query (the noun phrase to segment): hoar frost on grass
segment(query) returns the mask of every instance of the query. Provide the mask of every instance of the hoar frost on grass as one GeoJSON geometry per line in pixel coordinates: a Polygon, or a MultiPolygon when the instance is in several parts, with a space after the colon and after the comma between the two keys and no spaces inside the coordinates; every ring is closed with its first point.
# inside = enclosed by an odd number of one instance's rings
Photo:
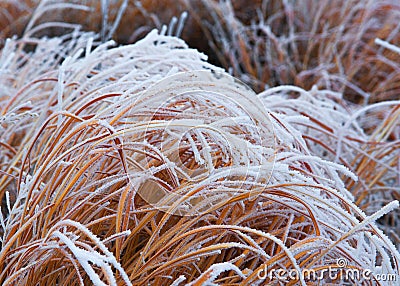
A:
{"type": "MultiPolygon", "coordinates": [[[[0,135],[0,190],[3,197],[1,225],[0,280],[4,286],[18,283],[45,284],[146,285],[224,283],[242,283],[246,285],[261,285],[266,282],[256,276],[260,269],[316,269],[344,256],[349,262],[349,267],[399,275],[400,253],[374,222],[399,204],[382,197],[381,206],[388,206],[372,212],[356,206],[357,193],[348,188],[346,182],[352,180],[352,188],[363,188],[369,178],[354,175],[366,159],[375,161],[377,167],[389,169],[379,180],[385,183],[399,175],[391,165],[396,155],[388,152],[376,161],[375,154],[379,150],[368,145],[371,137],[352,116],[351,106],[346,108],[337,93],[315,89],[308,91],[289,86],[267,90],[257,96],[252,90],[207,62],[205,56],[189,48],[182,40],[153,31],[135,45],[112,47],[111,41],[92,48],[94,34],[75,32],[62,38],[9,40],[1,54],[0,71],[2,131],[0,135]],[[34,53],[25,52],[23,48],[29,42],[35,45],[34,53]]],[[[379,137],[392,131],[384,126],[379,137]]],[[[379,198],[379,191],[370,198],[379,198]]]]}

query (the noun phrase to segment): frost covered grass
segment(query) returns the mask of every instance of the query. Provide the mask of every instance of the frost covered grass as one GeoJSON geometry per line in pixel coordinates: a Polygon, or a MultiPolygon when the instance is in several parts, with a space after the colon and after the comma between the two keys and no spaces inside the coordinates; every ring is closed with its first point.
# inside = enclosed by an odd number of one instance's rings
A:
{"type": "Polygon", "coordinates": [[[17,34],[21,35],[27,23],[31,24],[36,35],[58,35],[73,24],[81,24],[86,30],[100,32],[104,38],[112,35],[117,42],[131,43],[139,39],[155,28],[160,29],[164,23],[170,23],[171,28],[178,27],[178,18],[185,11],[189,11],[182,37],[188,44],[208,54],[212,62],[224,68],[259,92],[269,87],[288,84],[298,86],[308,90],[317,85],[319,89],[327,89],[343,93],[345,98],[357,103],[364,104],[398,99],[400,81],[397,54],[375,42],[376,37],[395,46],[400,46],[399,30],[400,16],[400,7],[397,0],[340,0],[336,1],[322,0],[289,1],[285,0],[272,1],[266,0],[235,1],[201,0],[144,0],[138,1],[116,0],[89,0],[83,1],[47,0],[11,1],[7,0],[0,4],[0,38],[17,34]]]}
{"type": "MultiPolygon", "coordinates": [[[[244,60],[251,37],[236,41],[219,33],[230,26],[235,36],[246,35],[256,24],[244,21],[255,10],[247,11],[237,2],[231,7],[228,2],[181,2],[187,5],[205,5],[205,11],[189,6],[189,28],[191,12],[208,11],[215,24],[213,28],[204,23],[205,33],[222,53],[213,55],[252,88],[232,77],[222,69],[207,62],[207,57],[172,35],[181,35],[185,14],[170,22],[169,28],[151,31],[144,39],[132,45],[118,46],[107,40],[124,20],[122,15],[135,9],[121,1],[99,1],[94,17],[105,24],[99,34],[81,31],[76,24],[41,24],[39,15],[68,8],[55,1],[41,1],[22,38],[6,40],[0,54],[0,193],[2,200],[0,216],[0,285],[140,285],[259,285],[280,283],[276,280],[261,279],[258,274],[262,269],[315,270],[336,267],[337,259],[345,258],[350,269],[370,270],[374,274],[394,274],[400,279],[399,199],[400,171],[399,151],[400,103],[396,92],[370,97],[371,102],[351,103],[345,99],[354,94],[344,87],[332,84],[335,76],[347,78],[347,70],[325,69],[330,86],[306,78],[303,82],[281,81],[277,82],[239,67],[238,63],[253,64],[244,60]],[[64,32],[59,37],[39,38],[50,26],[64,32]],[[265,82],[278,86],[256,93],[265,82]]],[[[370,47],[380,47],[378,57],[393,67],[391,79],[395,81],[398,64],[392,54],[399,51],[392,38],[369,27],[381,27],[366,20],[363,26],[371,38],[370,47]]],[[[278,24],[297,17],[299,11],[284,1],[271,10],[272,2],[264,1],[260,8],[271,12],[269,25],[272,33],[278,24]]],[[[361,11],[379,11],[395,15],[397,10],[373,1],[363,8],[350,1],[342,10],[351,23],[359,21],[361,11]]],[[[264,51],[282,66],[291,67],[287,61],[272,50],[264,51]]],[[[150,1],[143,1],[142,13],[157,23],[158,15],[148,11],[150,1]]],[[[396,281],[350,281],[365,285],[396,285],[396,281]]],[[[327,276],[321,283],[346,284],[340,278],[332,282],[327,276]]],[[[313,56],[330,66],[330,62],[321,53],[313,56]]],[[[257,65],[277,70],[277,66],[265,65],[261,56],[257,65]]],[[[298,279],[291,284],[308,285],[310,281],[298,279]]],[[[79,13],[86,13],[87,7],[74,5],[79,13]]],[[[335,32],[331,22],[322,33],[335,32]]],[[[133,37],[149,32],[145,25],[133,37]]],[[[20,4],[28,11],[31,4],[27,1],[20,4]]],[[[383,67],[377,75],[388,71],[383,67]]]]}
{"type": "Polygon", "coordinates": [[[399,74],[398,55],[374,43],[376,37],[395,45],[400,45],[399,31],[400,7],[397,1],[387,1],[353,0],[349,1],[307,0],[305,1],[251,1],[255,5],[247,7],[240,1],[185,1],[193,8],[192,15],[198,15],[198,21],[208,23],[201,26],[211,43],[210,45],[224,68],[231,68],[234,75],[251,84],[258,92],[267,87],[288,84],[293,84],[309,90],[315,85],[322,89],[327,89],[343,93],[348,100],[363,104],[399,98],[399,74]]]}
{"type": "MultiPolygon", "coordinates": [[[[396,201],[369,216],[355,204],[351,189],[346,189],[345,180],[360,184],[353,172],[377,149],[368,150],[368,139],[356,117],[345,111],[335,93],[323,90],[308,91],[288,86],[267,90],[259,95],[218,68],[207,63],[204,56],[189,48],[179,39],[152,32],[143,40],[133,45],[114,47],[108,42],[92,48],[94,34],[77,32],[61,38],[9,40],[1,54],[2,109],[1,157],[2,233],[0,257],[2,285],[25,284],[64,285],[77,284],[114,285],[121,284],[148,285],[181,284],[202,285],[206,282],[260,284],[265,283],[257,277],[257,271],[264,268],[311,269],[331,265],[338,257],[345,257],[352,267],[380,272],[398,274],[400,256],[395,246],[377,226],[375,221],[399,205],[396,201]],[[27,54],[23,48],[27,43],[36,45],[34,53],[27,54]]],[[[386,170],[377,183],[393,179],[389,166],[396,156],[389,153],[375,164],[386,170]]],[[[382,132],[392,132],[389,125],[373,136],[384,137],[382,132]]]]}

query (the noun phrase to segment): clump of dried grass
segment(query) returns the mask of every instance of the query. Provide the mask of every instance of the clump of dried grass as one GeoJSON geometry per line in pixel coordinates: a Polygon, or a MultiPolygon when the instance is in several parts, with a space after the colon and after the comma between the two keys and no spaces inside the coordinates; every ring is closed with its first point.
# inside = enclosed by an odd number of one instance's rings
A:
{"type": "Polygon", "coordinates": [[[141,38],[153,28],[161,29],[162,24],[170,22],[172,27],[178,26],[176,17],[185,11],[189,11],[182,37],[192,47],[199,49],[209,55],[212,62],[220,65],[245,82],[258,92],[268,87],[287,84],[299,86],[307,90],[316,85],[321,89],[327,89],[343,93],[346,99],[362,104],[398,99],[399,87],[399,71],[397,54],[376,44],[374,39],[379,38],[395,45],[400,45],[399,35],[400,7],[395,0],[374,1],[370,0],[342,0],[333,2],[328,0],[284,1],[269,1],[265,0],[239,1],[196,0],[162,1],[149,0],[135,1],[118,0],[102,1],[72,1],[42,1],[36,0],[9,2],[3,3],[4,24],[0,23],[1,37],[23,33],[23,23],[34,22],[36,35],[60,34],[72,24],[81,24],[87,30],[100,32],[104,38],[111,37],[121,43],[131,43],[141,38]]]}
{"type": "Polygon", "coordinates": [[[208,50],[207,42],[200,36],[201,30],[192,17],[187,18],[187,14],[185,14],[186,6],[182,1],[156,0],[129,1],[125,0],[88,0],[84,1],[78,0],[69,1],[61,0],[34,0],[30,1],[7,1],[0,4],[0,40],[16,35],[22,36],[27,33],[31,36],[57,36],[68,33],[78,25],[85,31],[94,31],[101,35],[102,40],[108,40],[112,38],[119,43],[132,43],[142,38],[154,28],[161,30],[164,23],[170,23],[170,32],[175,35],[180,35],[193,47],[208,50]],[[181,30],[185,22],[185,30],[181,30]]]}
{"type": "MultiPolygon", "coordinates": [[[[213,281],[220,284],[239,283],[263,284],[256,272],[263,269],[324,269],[335,266],[337,258],[347,258],[350,268],[371,269],[374,273],[399,274],[399,253],[373,222],[397,206],[399,179],[399,102],[394,100],[362,107],[348,103],[341,94],[356,101],[372,102],[396,98],[396,48],[374,38],[378,37],[397,44],[396,36],[383,27],[394,25],[398,9],[390,2],[369,3],[363,7],[352,2],[339,8],[318,5],[314,0],[299,10],[296,3],[256,1],[255,9],[244,7],[241,2],[186,1],[170,10],[167,2],[143,1],[143,6],[124,5],[124,1],[101,1],[85,6],[71,5],[75,12],[69,16],[63,2],[42,1],[29,23],[22,39],[8,41],[0,56],[0,190],[2,198],[0,277],[1,283],[84,284],[181,284],[200,285],[213,281]],[[219,62],[254,88],[261,90],[265,84],[294,83],[311,91],[292,86],[273,87],[258,95],[205,61],[203,56],[188,48],[182,41],[153,33],[136,45],[110,49],[111,43],[99,44],[117,31],[116,37],[133,40],[181,12],[184,7],[191,11],[184,36],[196,38],[199,27],[210,41],[208,49],[219,62]],[[74,23],[78,17],[81,24],[101,23],[100,38],[91,33],[82,33],[74,23]],[[142,29],[127,30],[126,18],[117,15],[134,15],[142,29]],[[314,22],[307,23],[304,7],[319,15],[314,22]],[[330,22],[321,28],[318,20],[332,17],[341,21],[330,22]],[[89,8],[95,11],[88,23],[81,22],[89,8]],[[61,37],[38,40],[37,36],[56,33],[61,37]],[[379,90],[371,77],[374,73],[381,81],[379,90]],[[355,33],[358,40],[341,45],[355,33]],[[60,23],[46,23],[43,14],[60,23]],[[360,68],[360,61],[368,65],[368,69],[360,68]],[[354,75],[367,72],[362,79],[354,75]],[[317,42],[306,41],[316,36],[317,42]]],[[[395,211],[378,221],[399,248],[398,225],[399,212],[395,211]]],[[[180,35],[184,16],[179,24],[173,19],[166,33],[180,35]]],[[[15,13],[29,14],[36,2],[25,2],[15,13]]]]}
{"type": "MultiPolygon", "coordinates": [[[[354,269],[370,269],[374,273],[399,274],[400,255],[393,244],[376,225],[375,221],[399,205],[396,201],[368,216],[357,206],[342,179],[357,180],[349,170],[366,161],[354,156],[353,150],[363,150],[365,135],[351,114],[344,118],[345,128],[335,120],[337,113],[344,116],[347,112],[334,100],[328,100],[329,91],[306,91],[299,88],[285,86],[256,95],[252,90],[205,61],[205,57],[178,39],[153,32],[138,44],[111,48],[109,41],[93,49],[94,34],[76,31],[62,38],[9,40],[2,52],[0,63],[1,101],[0,190],[3,199],[1,224],[0,279],[2,285],[25,284],[62,285],[85,284],[106,285],[157,285],[174,284],[203,285],[207,283],[257,285],[269,282],[258,278],[257,273],[264,269],[324,269],[337,266],[336,259],[345,258],[354,269]],[[28,44],[35,46],[33,53],[27,53],[24,48],[28,44]],[[332,139],[332,150],[323,144],[332,139]],[[291,99],[293,92],[302,94],[299,98],[291,99]],[[360,136],[360,142],[352,139],[351,135],[360,136]]],[[[305,280],[292,281],[305,285],[305,280]]]]}
{"type": "Polygon", "coordinates": [[[213,52],[217,55],[220,62],[226,69],[231,68],[234,75],[251,84],[255,90],[261,91],[266,87],[288,84],[293,84],[308,90],[315,84],[320,88],[344,93],[346,98],[358,103],[370,103],[398,98],[399,82],[398,56],[374,43],[375,38],[381,38],[395,45],[400,45],[399,32],[400,7],[396,1],[355,1],[328,1],[308,0],[306,1],[256,1],[244,11],[242,1],[186,1],[191,9],[192,15],[196,16],[211,44],[213,52]]]}
{"type": "MultiPolygon", "coordinates": [[[[281,87],[271,88],[260,94],[265,104],[273,111],[295,117],[304,116],[308,120],[290,122],[294,127],[300,131],[311,153],[321,158],[344,165],[357,175],[357,180],[350,178],[344,179],[345,186],[351,192],[354,197],[356,205],[368,214],[372,214],[391,201],[399,198],[399,142],[400,115],[399,111],[400,101],[389,101],[370,105],[362,108],[344,101],[341,94],[326,90],[321,91],[314,88],[308,93],[298,87],[281,87]],[[386,116],[381,120],[374,116],[374,111],[379,111],[386,116]],[[375,126],[372,133],[371,126],[375,126]]],[[[386,217],[381,225],[397,244],[400,242],[397,234],[400,211],[395,211],[386,217]]]]}

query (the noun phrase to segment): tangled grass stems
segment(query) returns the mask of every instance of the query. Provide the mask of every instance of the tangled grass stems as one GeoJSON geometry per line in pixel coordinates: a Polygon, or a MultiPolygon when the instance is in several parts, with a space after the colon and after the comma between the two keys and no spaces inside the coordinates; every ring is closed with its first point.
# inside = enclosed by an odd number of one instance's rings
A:
{"type": "Polygon", "coordinates": [[[345,1],[335,2],[310,0],[305,2],[287,1],[251,1],[255,4],[247,8],[246,13],[241,1],[186,1],[189,9],[197,20],[209,40],[212,50],[226,69],[231,68],[234,75],[249,83],[256,91],[261,91],[267,87],[288,84],[293,84],[310,90],[314,84],[320,88],[344,93],[346,98],[362,104],[398,98],[398,61],[393,53],[376,45],[375,38],[385,39],[394,45],[399,45],[397,34],[398,29],[399,7],[395,1],[345,1]]]}
{"type": "MultiPolygon", "coordinates": [[[[255,8],[245,9],[240,2],[185,1],[161,13],[151,10],[169,4],[151,5],[152,1],[125,7],[123,0],[67,7],[78,9],[71,19],[58,24],[42,22],[41,16],[51,11],[56,22],[66,8],[65,2],[43,2],[30,19],[31,23],[21,39],[8,40],[0,54],[0,164],[1,224],[0,281],[4,284],[118,285],[173,284],[201,285],[206,283],[259,285],[278,281],[259,279],[259,271],[265,269],[328,269],[339,258],[346,258],[349,268],[369,269],[375,274],[399,274],[398,210],[384,215],[397,206],[399,178],[398,142],[399,104],[396,99],[397,63],[394,57],[397,26],[391,32],[386,28],[397,24],[397,6],[390,1],[376,3],[365,1],[364,6],[351,1],[337,8],[310,1],[297,10],[297,3],[257,1],[255,8]],[[257,95],[247,87],[206,62],[204,57],[178,39],[164,35],[180,34],[182,23],[175,30],[176,18],[160,35],[153,31],[137,44],[112,48],[112,42],[104,42],[121,21],[119,33],[124,34],[124,17],[138,12],[158,27],[184,8],[190,11],[186,29],[195,35],[199,27],[210,41],[208,48],[223,66],[258,90],[269,84],[296,83],[299,87],[284,85],[268,89],[257,95]],[[101,39],[92,33],[81,33],[73,18],[85,14],[88,7],[101,12],[92,14],[93,23],[102,22],[101,39]],[[304,14],[314,10],[317,21],[307,23],[304,14]],[[38,39],[41,34],[52,34],[48,28],[55,28],[56,38],[38,39]],[[360,103],[381,102],[363,107],[348,102],[343,97],[360,103]],[[258,15],[259,23],[250,22],[251,15],[258,15]],[[383,79],[378,85],[369,75],[383,79]],[[390,235],[396,246],[379,229],[390,235]],[[354,34],[357,40],[346,43],[354,34]],[[321,28],[322,18],[328,24],[321,28]]],[[[151,27],[145,26],[129,35],[134,40],[151,27]]],[[[381,281],[364,281],[365,286],[381,281]]],[[[302,279],[290,282],[306,285],[302,279]]]]}
{"type": "Polygon", "coordinates": [[[63,1],[36,1],[26,1],[6,2],[2,5],[3,23],[0,22],[0,38],[4,39],[15,34],[38,37],[44,35],[62,35],[74,29],[78,23],[89,31],[97,31],[101,36],[103,41],[112,37],[120,43],[133,43],[154,28],[162,29],[162,24],[170,22],[168,35],[181,35],[190,45],[208,54],[212,62],[220,65],[251,86],[258,93],[269,87],[288,84],[299,86],[309,91],[315,84],[320,89],[326,89],[343,93],[345,98],[362,105],[398,98],[399,76],[397,53],[391,48],[400,45],[398,35],[399,27],[400,7],[395,0],[373,1],[369,0],[332,2],[327,0],[283,1],[253,0],[249,2],[241,1],[191,0],[167,1],[142,0],[138,1],[115,0],[109,1],[63,1]],[[175,17],[183,15],[180,21],[175,17]],[[184,21],[186,29],[181,29],[184,21]],[[382,40],[388,44],[382,45],[382,40]]]}
{"type": "MultiPolygon", "coordinates": [[[[268,283],[256,275],[264,267],[290,269],[324,269],[341,256],[349,260],[349,266],[379,272],[378,265],[388,273],[398,274],[400,255],[391,241],[379,230],[374,221],[396,206],[396,201],[374,214],[366,213],[353,202],[353,196],[343,180],[357,181],[353,171],[363,167],[367,159],[373,158],[383,173],[377,180],[391,180],[396,167],[390,144],[375,154],[378,139],[385,140],[395,127],[396,107],[380,129],[370,137],[346,109],[336,93],[314,89],[308,92],[297,87],[283,86],[257,95],[246,86],[205,61],[205,57],[178,39],[153,32],[135,45],[110,48],[110,42],[93,49],[87,46],[94,34],[77,32],[62,39],[32,39],[10,40],[2,51],[1,71],[7,70],[15,80],[3,73],[0,79],[5,86],[1,99],[2,125],[0,163],[2,174],[0,188],[2,196],[2,245],[0,253],[0,281],[4,284],[117,285],[178,284],[199,285],[209,282],[222,284],[237,283],[258,285],[268,283]],[[36,65],[44,50],[52,55],[42,68],[36,65]],[[35,51],[28,57],[22,46],[36,42],[35,51]],[[342,143],[338,162],[346,162],[347,168],[334,162],[340,139],[342,143]],[[353,121],[345,129],[337,117],[353,121]]],[[[292,281],[305,285],[306,280],[292,281]]]]}
{"type": "MultiPolygon", "coordinates": [[[[335,93],[331,92],[322,95],[316,90],[307,93],[303,92],[298,96],[287,94],[284,102],[278,101],[282,95],[274,96],[284,88],[278,87],[266,91],[260,94],[266,104],[274,111],[292,116],[296,121],[291,121],[304,135],[308,147],[314,155],[332,161],[339,162],[348,168],[358,176],[358,180],[348,178],[344,180],[346,188],[350,191],[355,198],[355,203],[370,215],[392,200],[398,198],[398,187],[399,183],[398,176],[399,165],[398,158],[398,148],[399,140],[397,131],[399,127],[399,101],[394,101],[375,104],[362,108],[345,109],[341,99],[337,99],[335,93]],[[386,118],[380,122],[379,118],[375,118],[375,111],[383,109],[389,107],[384,111],[386,118]],[[305,116],[309,119],[301,121],[297,120],[297,116],[305,116]],[[365,114],[369,112],[368,123],[364,122],[365,114]],[[371,125],[376,125],[375,129],[371,131],[371,125]]],[[[388,216],[382,225],[389,234],[392,229],[397,229],[398,210],[388,216]]],[[[298,93],[302,91],[297,88],[289,88],[294,92],[298,93]]]]}

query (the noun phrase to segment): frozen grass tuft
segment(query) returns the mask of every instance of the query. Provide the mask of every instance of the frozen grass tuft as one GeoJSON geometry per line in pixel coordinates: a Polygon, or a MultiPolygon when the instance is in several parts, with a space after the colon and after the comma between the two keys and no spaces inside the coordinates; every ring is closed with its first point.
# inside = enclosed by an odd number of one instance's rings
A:
{"type": "Polygon", "coordinates": [[[399,98],[399,63],[397,55],[374,42],[376,37],[397,46],[400,44],[399,34],[400,6],[393,0],[383,1],[358,0],[344,1],[313,0],[299,1],[216,1],[185,1],[210,43],[211,49],[222,65],[237,77],[248,83],[258,92],[270,87],[288,84],[299,86],[305,89],[311,89],[315,84],[320,89],[327,89],[344,93],[345,98],[357,103],[364,104],[399,98]]]}
{"type": "Polygon", "coordinates": [[[161,30],[163,23],[170,23],[169,27],[174,30],[193,47],[197,48],[209,55],[212,62],[217,63],[249,85],[258,92],[270,87],[289,84],[299,86],[309,91],[315,84],[320,89],[327,89],[343,93],[345,98],[362,105],[398,98],[400,80],[397,53],[381,45],[381,40],[395,46],[400,45],[399,33],[400,7],[396,0],[373,1],[369,0],[342,0],[336,1],[322,0],[289,1],[283,0],[273,1],[249,0],[251,1],[183,0],[174,1],[168,0],[145,0],[137,1],[117,0],[101,1],[93,0],[79,1],[51,0],[53,1],[27,0],[23,1],[6,1],[0,4],[0,38],[33,33],[37,36],[44,35],[62,35],[78,24],[88,31],[98,31],[103,41],[112,38],[121,43],[132,43],[143,37],[154,28],[161,30]],[[189,15],[185,21],[185,29],[180,29],[182,21],[177,20],[180,15],[189,15]]]}
{"type": "MultiPolygon", "coordinates": [[[[399,280],[400,159],[399,57],[399,7],[396,1],[249,1],[175,1],[126,1],[7,1],[0,3],[0,178],[1,211],[0,216],[0,284],[87,285],[178,285],[231,284],[260,285],[279,282],[261,279],[256,274],[265,269],[324,269],[336,266],[337,259],[345,258],[350,269],[369,269],[375,274],[395,274],[399,280]],[[205,50],[213,63],[217,63],[248,84],[251,88],[206,61],[207,57],[188,46],[205,50]],[[123,43],[140,41],[133,45],[117,46],[111,38],[123,43]],[[14,33],[22,37],[1,41],[14,33]],[[171,35],[181,36],[187,43],[171,35]]],[[[364,285],[391,285],[389,281],[363,281],[364,285]]],[[[320,283],[344,284],[343,280],[325,281],[320,283]]],[[[310,281],[292,280],[303,286],[310,281]]]]}
{"type": "Polygon", "coordinates": [[[346,258],[349,267],[399,275],[400,255],[394,244],[377,226],[376,221],[398,206],[398,202],[379,194],[396,194],[389,182],[398,179],[398,158],[392,151],[398,141],[387,141],[398,124],[398,102],[385,102],[392,110],[379,129],[369,133],[357,115],[368,111],[345,105],[337,92],[314,89],[306,91],[298,87],[283,86],[267,90],[257,95],[248,87],[207,62],[205,56],[189,48],[182,40],[152,31],[142,40],[133,45],[113,47],[110,41],[91,48],[95,35],[77,30],[60,38],[40,39],[27,37],[9,40],[1,53],[0,78],[2,89],[0,96],[2,121],[0,137],[0,191],[3,198],[1,224],[0,279],[2,285],[29,284],[55,285],[88,284],[102,285],[229,284],[260,285],[267,282],[256,275],[264,269],[318,269],[334,264],[338,258],[346,258]],[[372,177],[367,168],[372,162],[381,175],[372,177]],[[371,209],[368,203],[379,196],[379,209],[371,209]],[[25,50],[26,44],[34,45],[32,53],[25,50]]]}

